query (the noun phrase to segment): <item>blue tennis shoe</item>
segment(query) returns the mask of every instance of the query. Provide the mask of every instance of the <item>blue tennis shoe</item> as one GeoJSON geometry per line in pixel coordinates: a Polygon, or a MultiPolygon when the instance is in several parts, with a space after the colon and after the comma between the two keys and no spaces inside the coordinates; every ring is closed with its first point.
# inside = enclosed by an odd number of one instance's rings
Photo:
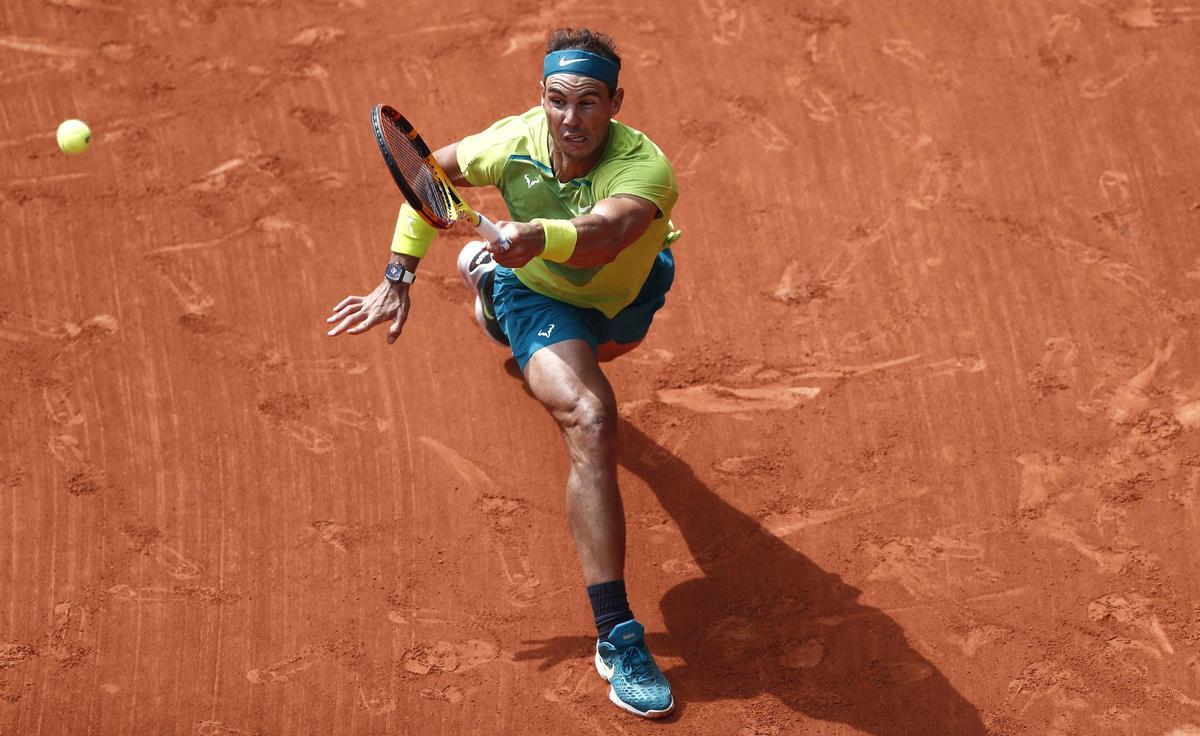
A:
{"type": "Polygon", "coordinates": [[[661,718],[672,712],[674,704],[670,686],[645,645],[643,626],[634,619],[615,626],[607,638],[598,641],[595,658],[596,671],[610,683],[609,699],[618,707],[645,718],[661,718]]]}

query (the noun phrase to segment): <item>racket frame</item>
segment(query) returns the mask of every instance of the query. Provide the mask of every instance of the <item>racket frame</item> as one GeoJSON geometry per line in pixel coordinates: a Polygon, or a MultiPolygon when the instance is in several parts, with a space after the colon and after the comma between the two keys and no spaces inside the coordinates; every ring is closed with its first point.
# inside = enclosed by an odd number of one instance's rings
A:
{"type": "Polygon", "coordinates": [[[449,229],[457,220],[464,220],[471,225],[487,240],[507,249],[509,243],[491,220],[475,211],[460,195],[428,146],[412,124],[394,108],[380,103],[373,108],[371,117],[373,130],[377,145],[395,182],[410,205],[428,224],[439,229],[449,229]],[[411,141],[418,155],[422,157],[434,179],[439,190],[446,198],[449,208],[449,220],[442,220],[416,192],[406,179],[388,146],[382,125],[392,124],[411,141]]]}

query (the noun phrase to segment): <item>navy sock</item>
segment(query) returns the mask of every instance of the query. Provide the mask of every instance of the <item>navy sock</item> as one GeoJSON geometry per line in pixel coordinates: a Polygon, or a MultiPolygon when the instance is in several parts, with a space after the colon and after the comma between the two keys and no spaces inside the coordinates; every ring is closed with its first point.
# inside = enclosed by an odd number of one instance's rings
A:
{"type": "Polygon", "coordinates": [[[618,624],[634,619],[627,598],[624,580],[615,580],[586,587],[592,608],[599,638],[606,638],[613,628],[618,624]]]}

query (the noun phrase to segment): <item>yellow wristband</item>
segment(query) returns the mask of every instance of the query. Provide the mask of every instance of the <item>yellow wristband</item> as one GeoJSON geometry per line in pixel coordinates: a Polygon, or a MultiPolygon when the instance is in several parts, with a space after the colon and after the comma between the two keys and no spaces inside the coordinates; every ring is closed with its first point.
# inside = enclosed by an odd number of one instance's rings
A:
{"type": "Polygon", "coordinates": [[[435,227],[429,224],[406,202],[401,206],[391,246],[391,251],[398,254],[407,255],[423,258],[427,252],[438,231],[435,227]]]}
{"type": "Polygon", "coordinates": [[[566,263],[574,253],[577,241],[577,230],[573,223],[569,220],[535,218],[531,221],[541,224],[545,234],[545,247],[540,257],[546,260],[562,263],[566,263]]]}

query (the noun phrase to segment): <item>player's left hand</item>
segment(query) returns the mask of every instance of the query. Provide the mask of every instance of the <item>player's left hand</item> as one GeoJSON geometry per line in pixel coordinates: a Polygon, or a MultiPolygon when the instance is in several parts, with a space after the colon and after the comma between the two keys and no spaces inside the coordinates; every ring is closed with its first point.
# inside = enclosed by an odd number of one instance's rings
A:
{"type": "Polygon", "coordinates": [[[387,334],[388,345],[394,343],[399,336],[408,317],[411,304],[408,284],[395,285],[385,279],[374,291],[367,295],[360,296],[350,295],[333,308],[333,313],[327,319],[327,323],[340,322],[326,334],[330,336],[336,336],[343,333],[350,334],[360,334],[383,322],[391,322],[387,334]]]}
{"type": "Polygon", "coordinates": [[[507,249],[503,249],[499,244],[491,243],[487,248],[499,265],[512,269],[520,268],[543,252],[545,245],[545,235],[540,225],[535,223],[526,223],[500,220],[495,223],[502,234],[511,243],[507,249]]]}

